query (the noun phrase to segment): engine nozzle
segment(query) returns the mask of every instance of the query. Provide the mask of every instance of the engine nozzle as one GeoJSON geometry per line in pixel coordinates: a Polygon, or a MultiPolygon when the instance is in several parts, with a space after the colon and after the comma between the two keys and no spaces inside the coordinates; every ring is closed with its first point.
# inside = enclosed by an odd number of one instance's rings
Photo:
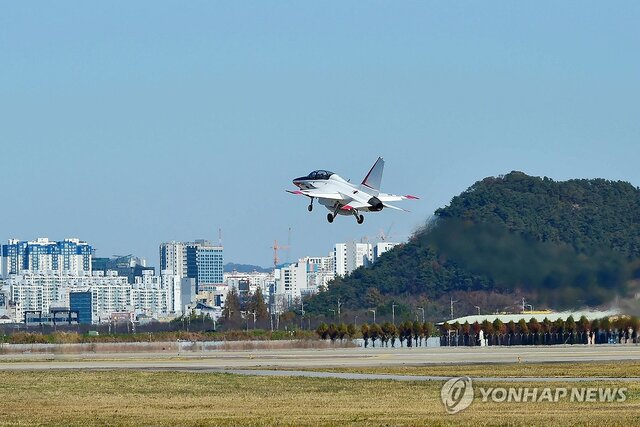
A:
{"type": "Polygon", "coordinates": [[[369,210],[375,212],[380,211],[382,210],[384,206],[382,202],[376,197],[372,197],[372,198],[368,200],[369,206],[370,204],[369,210]]]}

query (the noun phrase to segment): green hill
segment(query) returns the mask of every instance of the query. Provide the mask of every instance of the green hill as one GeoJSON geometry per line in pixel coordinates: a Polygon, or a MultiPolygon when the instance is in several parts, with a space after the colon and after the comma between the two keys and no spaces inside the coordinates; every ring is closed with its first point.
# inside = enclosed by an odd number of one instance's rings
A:
{"type": "Polygon", "coordinates": [[[335,280],[326,291],[312,298],[307,304],[310,311],[322,312],[333,306],[337,298],[351,309],[386,308],[392,301],[406,305],[425,305],[454,293],[496,295],[526,295],[537,303],[555,308],[602,304],[627,293],[630,280],[640,276],[640,190],[626,182],[615,182],[599,179],[559,182],[546,178],[532,177],[520,172],[511,172],[506,176],[484,178],[452,200],[449,206],[437,210],[433,218],[406,243],[383,255],[373,267],[357,270],[348,277],[335,280]]]}

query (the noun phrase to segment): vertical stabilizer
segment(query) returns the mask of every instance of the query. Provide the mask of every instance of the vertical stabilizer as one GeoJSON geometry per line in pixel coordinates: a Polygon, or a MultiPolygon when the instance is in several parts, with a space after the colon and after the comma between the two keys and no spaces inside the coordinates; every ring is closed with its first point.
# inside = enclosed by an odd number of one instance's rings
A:
{"type": "Polygon", "coordinates": [[[362,182],[361,185],[371,190],[375,190],[376,192],[380,192],[383,171],[384,167],[384,160],[380,157],[379,157],[366,176],[362,182]]]}

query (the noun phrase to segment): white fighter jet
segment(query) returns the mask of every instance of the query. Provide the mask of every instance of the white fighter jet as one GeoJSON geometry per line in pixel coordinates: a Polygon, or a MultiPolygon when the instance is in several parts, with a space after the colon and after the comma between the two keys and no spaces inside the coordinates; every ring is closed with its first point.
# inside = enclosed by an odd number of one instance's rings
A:
{"type": "Polygon", "coordinates": [[[306,176],[294,179],[293,184],[297,186],[299,190],[285,190],[292,194],[308,196],[311,200],[307,211],[313,211],[313,200],[318,198],[318,202],[330,211],[327,216],[328,223],[332,223],[337,215],[354,215],[358,224],[364,223],[364,216],[359,212],[377,212],[387,208],[405,211],[404,209],[388,204],[390,202],[419,198],[411,195],[402,196],[379,192],[384,166],[384,161],[380,156],[360,185],[355,185],[332,172],[324,170],[317,170],[310,173],[306,176]]]}

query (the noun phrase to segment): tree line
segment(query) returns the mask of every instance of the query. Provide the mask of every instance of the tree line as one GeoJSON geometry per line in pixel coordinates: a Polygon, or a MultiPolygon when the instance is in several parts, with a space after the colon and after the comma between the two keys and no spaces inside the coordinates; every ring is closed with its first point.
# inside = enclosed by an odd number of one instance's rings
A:
{"type": "Polygon", "coordinates": [[[500,320],[478,322],[452,323],[445,322],[438,327],[429,322],[406,321],[396,325],[390,322],[368,324],[364,322],[358,330],[354,324],[321,323],[315,331],[319,338],[332,341],[348,339],[363,338],[365,347],[373,346],[378,340],[383,347],[395,347],[398,340],[401,347],[416,347],[426,345],[426,339],[433,336],[441,336],[441,345],[479,345],[478,341],[482,330],[482,336],[489,341],[488,345],[538,345],[567,343],[572,344],[587,343],[589,334],[594,338],[594,343],[608,343],[612,337],[618,342],[629,339],[636,343],[640,338],[640,319],[633,316],[621,316],[589,320],[583,315],[576,321],[572,315],[564,319],[557,319],[552,321],[547,318],[540,322],[534,317],[529,320],[521,319],[517,322],[512,321],[505,323],[500,320]]]}
{"type": "Polygon", "coordinates": [[[521,319],[517,322],[511,321],[504,324],[499,318],[490,323],[487,319],[480,323],[476,322],[472,324],[455,322],[451,324],[445,322],[440,326],[441,345],[478,345],[477,341],[481,331],[484,338],[489,340],[488,345],[534,345],[557,344],[574,344],[587,343],[590,335],[596,343],[608,343],[612,337],[617,342],[628,339],[637,341],[640,324],[640,319],[633,316],[621,316],[589,320],[583,315],[576,321],[572,315],[564,319],[560,318],[552,321],[547,318],[540,322],[534,317],[529,320],[521,319]]]}
{"type": "Polygon", "coordinates": [[[426,345],[426,338],[433,336],[437,330],[431,322],[417,322],[406,321],[401,323],[397,326],[389,321],[382,324],[374,323],[370,325],[367,323],[362,324],[359,331],[354,324],[331,324],[321,323],[316,330],[316,334],[322,339],[330,339],[334,341],[338,339],[342,340],[346,338],[352,339],[361,337],[364,341],[365,348],[369,346],[369,341],[374,348],[376,340],[380,340],[383,346],[387,346],[395,347],[396,341],[400,341],[400,345],[409,347],[426,345]]]}

